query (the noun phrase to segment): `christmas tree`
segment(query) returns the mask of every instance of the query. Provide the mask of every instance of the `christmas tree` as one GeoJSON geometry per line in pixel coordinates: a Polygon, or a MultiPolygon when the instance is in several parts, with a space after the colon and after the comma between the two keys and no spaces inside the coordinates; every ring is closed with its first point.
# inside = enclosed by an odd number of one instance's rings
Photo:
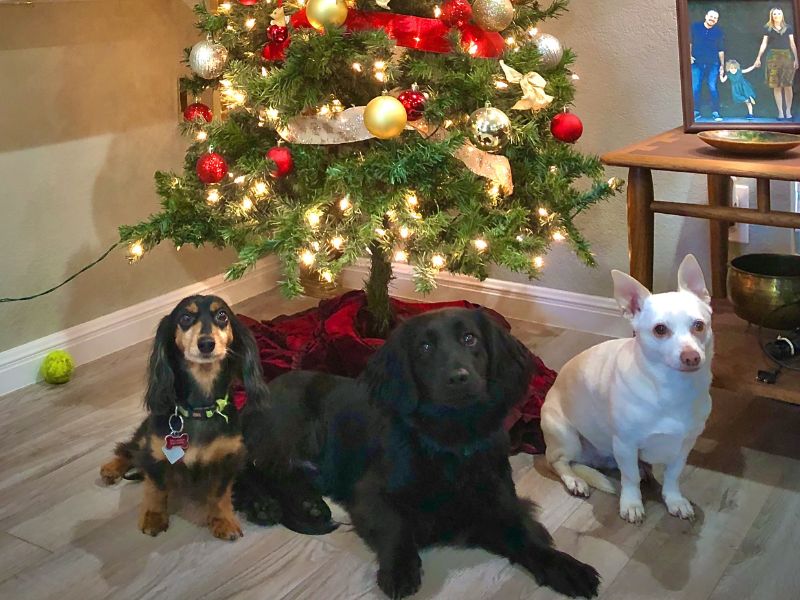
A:
{"type": "Polygon", "coordinates": [[[544,9],[537,0],[449,0],[441,5],[423,0],[237,0],[195,8],[203,38],[185,56],[194,74],[181,83],[195,97],[210,89],[219,93],[223,115],[197,101],[186,108],[182,129],[194,140],[187,152],[183,173],[157,172],[156,183],[163,210],[141,223],[119,229],[134,259],[167,238],[176,244],[233,246],[239,253],[227,276],[240,277],[264,255],[277,254],[283,267],[282,289],[289,297],[303,292],[302,274],[332,282],[344,267],[365,256],[372,257],[366,291],[374,328],[384,331],[390,320],[388,294],[393,261],[411,264],[418,291],[431,291],[440,269],[486,279],[491,262],[536,278],[543,266],[543,257],[553,242],[569,243],[586,264],[594,264],[591,252],[574,223],[576,215],[615,192],[621,181],[605,180],[598,157],[582,155],[571,143],[582,133],[579,119],[566,111],[574,96],[573,54],[554,37],[541,31],[542,23],[565,12],[567,0],[555,0],[544,9]]]}

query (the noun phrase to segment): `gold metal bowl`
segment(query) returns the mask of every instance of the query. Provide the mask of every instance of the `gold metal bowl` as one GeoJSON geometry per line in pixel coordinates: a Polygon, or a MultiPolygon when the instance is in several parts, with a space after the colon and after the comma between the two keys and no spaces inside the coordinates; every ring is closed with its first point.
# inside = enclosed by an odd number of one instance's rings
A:
{"type": "Polygon", "coordinates": [[[739,317],[748,321],[771,329],[786,330],[800,327],[800,256],[781,254],[747,254],[735,258],[730,262],[727,277],[728,295],[735,312],[739,317]]]}
{"type": "Polygon", "coordinates": [[[751,155],[771,155],[783,153],[800,145],[800,135],[776,132],[745,130],[710,130],[696,134],[702,141],[722,151],[738,154],[751,155]]]}

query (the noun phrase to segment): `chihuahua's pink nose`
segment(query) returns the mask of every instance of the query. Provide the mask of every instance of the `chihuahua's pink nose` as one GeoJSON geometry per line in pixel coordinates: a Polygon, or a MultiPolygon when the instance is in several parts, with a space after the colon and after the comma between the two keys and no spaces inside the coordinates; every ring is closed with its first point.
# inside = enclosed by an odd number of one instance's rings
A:
{"type": "Polygon", "coordinates": [[[700,353],[695,350],[690,349],[686,349],[681,352],[680,356],[680,360],[683,366],[693,368],[699,366],[701,359],[700,353]]]}

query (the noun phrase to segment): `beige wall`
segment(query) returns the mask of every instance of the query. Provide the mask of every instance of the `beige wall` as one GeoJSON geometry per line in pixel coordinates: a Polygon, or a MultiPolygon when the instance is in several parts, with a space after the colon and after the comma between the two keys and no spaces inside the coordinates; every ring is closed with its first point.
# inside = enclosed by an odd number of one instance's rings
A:
{"type": "MultiPolygon", "coordinates": [[[[182,49],[198,39],[189,3],[177,0],[89,0],[22,6],[0,5],[0,292],[0,296],[19,296],[42,290],[60,281],[100,254],[117,239],[116,226],[144,218],[159,206],[153,185],[154,170],[181,167],[186,143],[177,132],[178,115],[177,79],[183,72],[182,49]]],[[[179,254],[166,244],[137,265],[127,265],[124,251],[116,251],[99,265],[52,295],[26,303],[0,304],[0,347],[1,351],[222,272],[233,256],[230,252],[184,248],[179,254]]]]}
{"type": "MultiPolygon", "coordinates": [[[[680,125],[682,121],[675,7],[675,0],[572,0],[569,12],[559,20],[545,23],[541,30],[555,35],[576,52],[578,57],[574,70],[579,74],[575,111],[584,123],[584,135],[577,144],[583,151],[601,154],[680,125]]],[[[547,259],[547,267],[540,285],[596,295],[611,295],[610,268],[628,270],[625,200],[624,191],[609,202],[598,205],[579,218],[578,225],[590,240],[598,262],[598,269],[585,268],[566,247],[556,248],[547,259]]],[[[696,253],[708,277],[708,222],[658,214],[656,218],[655,289],[662,290],[674,287],[678,264],[686,252],[696,253]]],[[[663,200],[705,202],[706,184],[703,175],[654,173],[656,197],[663,200]]],[[[791,238],[788,230],[751,226],[751,244],[731,248],[732,252],[789,251],[791,238]]],[[[773,184],[773,207],[788,210],[789,183],[777,182],[773,184]]],[[[497,270],[493,276],[525,282],[526,277],[497,270]]],[[[607,174],[626,178],[627,170],[610,168],[607,174]]],[[[754,189],[750,197],[755,204],[754,189]]]]}

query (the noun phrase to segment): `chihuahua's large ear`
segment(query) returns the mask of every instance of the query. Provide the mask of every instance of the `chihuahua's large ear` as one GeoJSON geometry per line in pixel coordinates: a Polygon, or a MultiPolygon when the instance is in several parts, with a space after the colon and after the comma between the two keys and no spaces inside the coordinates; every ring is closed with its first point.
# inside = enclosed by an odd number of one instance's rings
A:
{"type": "Polygon", "coordinates": [[[386,342],[370,359],[365,369],[364,376],[370,390],[370,401],[376,406],[390,409],[400,415],[409,415],[416,410],[418,403],[417,385],[408,353],[412,351],[408,346],[407,339],[407,330],[414,323],[402,325],[389,336],[386,342]]]}
{"type": "Polygon", "coordinates": [[[234,316],[230,310],[231,317],[230,321],[234,336],[233,345],[233,352],[240,365],[241,375],[247,398],[247,407],[259,410],[266,407],[269,394],[266,382],[264,378],[259,349],[256,341],[251,331],[234,316]]]}
{"type": "Polygon", "coordinates": [[[637,315],[642,309],[646,300],[651,294],[649,290],[634,278],[627,274],[613,269],[611,273],[614,285],[614,296],[617,302],[622,309],[625,316],[631,318],[637,315]]]}
{"type": "Polygon", "coordinates": [[[691,254],[687,254],[680,266],[678,272],[678,284],[679,290],[691,292],[706,304],[710,304],[711,298],[706,286],[703,273],[696,258],[691,254]]]}
{"type": "Polygon", "coordinates": [[[149,412],[156,414],[167,414],[175,410],[176,402],[173,351],[173,347],[175,334],[172,315],[167,315],[160,322],[155,337],[153,348],[149,359],[147,388],[144,401],[145,406],[149,412]]]}
{"type": "Polygon", "coordinates": [[[525,346],[508,331],[506,327],[485,311],[481,309],[476,309],[475,313],[480,324],[481,333],[489,355],[487,378],[488,392],[495,404],[513,406],[522,398],[529,386],[529,381],[535,367],[531,354],[525,346]]]}

